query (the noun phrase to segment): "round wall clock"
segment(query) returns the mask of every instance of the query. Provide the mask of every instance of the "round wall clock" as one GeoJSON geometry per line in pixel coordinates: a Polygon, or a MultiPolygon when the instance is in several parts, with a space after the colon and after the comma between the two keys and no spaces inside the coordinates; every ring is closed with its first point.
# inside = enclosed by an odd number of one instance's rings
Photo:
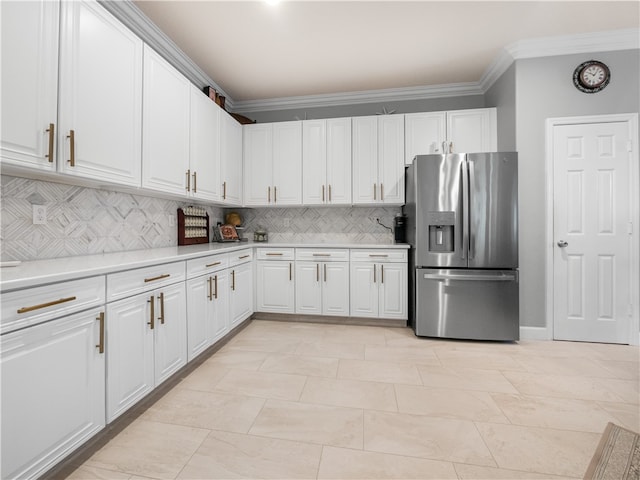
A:
{"type": "Polygon", "coordinates": [[[575,70],[573,74],[573,83],[577,89],[585,93],[595,93],[600,91],[606,87],[610,80],[610,70],[604,63],[594,60],[589,60],[579,65],[575,70]]]}

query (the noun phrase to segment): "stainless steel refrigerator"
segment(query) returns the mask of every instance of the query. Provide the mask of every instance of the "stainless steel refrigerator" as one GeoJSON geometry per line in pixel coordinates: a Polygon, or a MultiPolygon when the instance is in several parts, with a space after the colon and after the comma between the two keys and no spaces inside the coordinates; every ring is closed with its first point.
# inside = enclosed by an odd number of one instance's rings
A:
{"type": "Polygon", "coordinates": [[[484,340],[519,340],[518,221],[517,152],[416,156],[406,172],[406,189],[407,241],[411,246],[410,301],[411,319],[416,335],[421,336],[484,340]]]}

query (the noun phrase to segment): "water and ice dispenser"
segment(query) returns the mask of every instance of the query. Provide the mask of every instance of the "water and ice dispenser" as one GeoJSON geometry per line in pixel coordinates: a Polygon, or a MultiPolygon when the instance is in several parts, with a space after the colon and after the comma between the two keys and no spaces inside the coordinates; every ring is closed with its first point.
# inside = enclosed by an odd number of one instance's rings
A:
{"type": "Polygon", "coordinates": [[[449,211],[444,212],[428,212],[427,217],[429,246],[428,250],[435,253],[444,252],[453,252],[455,249],[455,212],[449,211]]]}

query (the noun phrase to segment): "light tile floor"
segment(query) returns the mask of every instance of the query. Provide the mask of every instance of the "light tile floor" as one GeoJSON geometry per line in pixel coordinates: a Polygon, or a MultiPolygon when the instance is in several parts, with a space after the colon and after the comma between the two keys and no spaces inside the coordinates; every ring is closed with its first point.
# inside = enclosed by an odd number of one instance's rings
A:
{"type": "Polygon", "coordinates": [[[582,478],[608,421],[640,432],[639,347],[563,342],[523,341],[516,343],[471,342],[415,338],[411,329],[260,321],[253,322],[70,475],[70,479],[206,479],[241,478],[317,479],[429,479],[497,478],[502,479],[582,478]]]}

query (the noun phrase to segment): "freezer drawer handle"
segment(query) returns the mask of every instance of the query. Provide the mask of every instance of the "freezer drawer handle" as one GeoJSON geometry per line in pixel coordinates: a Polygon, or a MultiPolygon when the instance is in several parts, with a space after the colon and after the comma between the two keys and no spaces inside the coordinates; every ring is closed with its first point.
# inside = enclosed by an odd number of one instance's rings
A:
{"type": "Polygon", "coordinates": [[[424,274],[422,278],[429,280],[449,280],[472,281],[516,281],[516,275],[509,275],[503,274],[494,276],[480,275],[457,275],[435,274],[424,274]]]}

